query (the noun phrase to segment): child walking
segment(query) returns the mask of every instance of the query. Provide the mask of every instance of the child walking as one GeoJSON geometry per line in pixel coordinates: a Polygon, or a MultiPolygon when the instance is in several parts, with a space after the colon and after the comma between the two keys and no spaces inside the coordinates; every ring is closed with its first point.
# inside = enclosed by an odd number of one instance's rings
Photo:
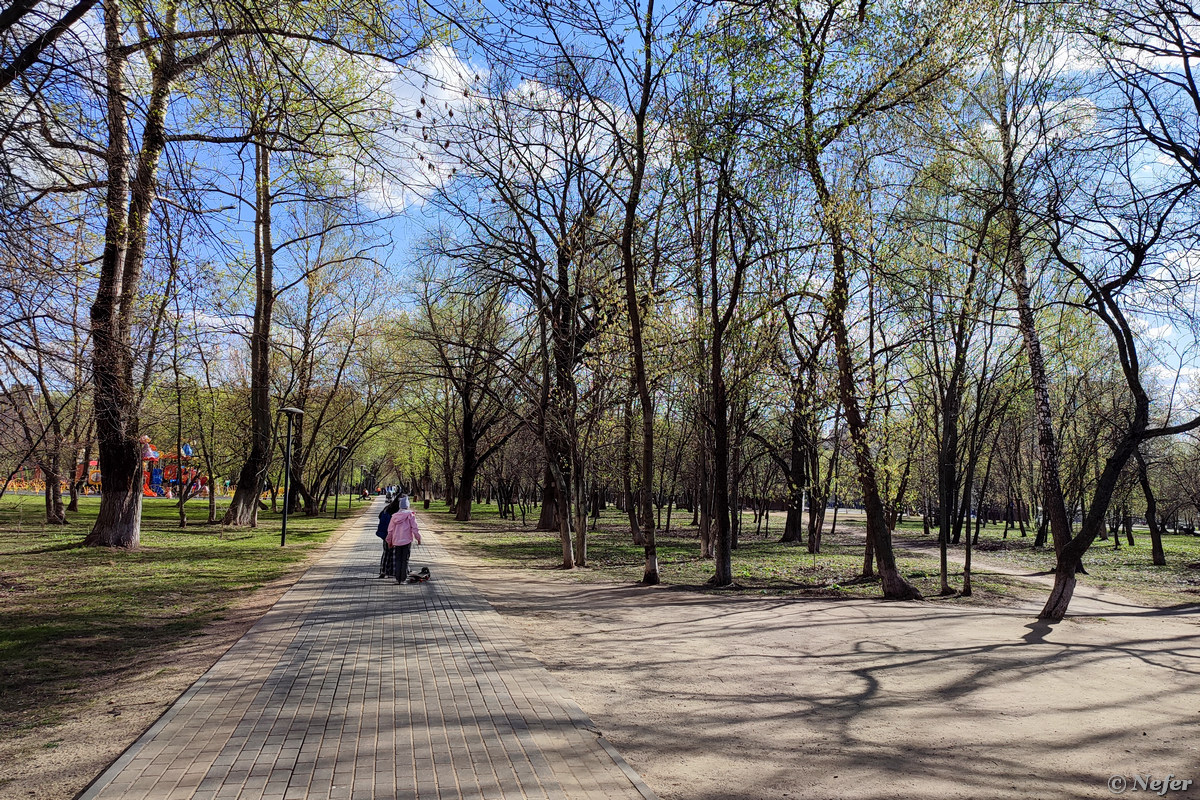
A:
{"type": "Polygon", "coordinates": [[[408,575],[408,564],[412,542],[420,544],[421,539],[414,513],[409,507],[409,500],[405,494],[398,499],[398,509],[392,516],[388,524],[387,544],[393,548],[394,558],[394,575],[398,583],[404,583],[408,575]]]}

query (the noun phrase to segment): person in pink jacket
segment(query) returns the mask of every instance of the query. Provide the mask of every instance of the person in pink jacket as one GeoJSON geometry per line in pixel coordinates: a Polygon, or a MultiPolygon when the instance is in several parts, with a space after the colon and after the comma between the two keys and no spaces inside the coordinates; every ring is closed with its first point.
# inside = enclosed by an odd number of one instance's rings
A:
{"type": "Polygon", "coordinates": [[[404,583],[408,575],[408,565],[411,547],[414,542],[419,545],[421,540],[414,512],[409,507],[408,496],[401,496],[399,503],[399,509],[392,516],[388,525],[387,544],[395,549],[394,574],[398,583],[404,583]]]}

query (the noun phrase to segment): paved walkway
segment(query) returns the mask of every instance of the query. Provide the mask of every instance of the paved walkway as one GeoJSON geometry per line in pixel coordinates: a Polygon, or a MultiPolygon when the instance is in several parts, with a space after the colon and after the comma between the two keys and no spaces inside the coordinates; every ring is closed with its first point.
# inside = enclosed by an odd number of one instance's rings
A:
{"type": "Polygon", "coordinates": [[[434,578],[426,584],[404,585],[376,577],[380,541],[373,535],[375,513],[368,513],[240,640],[176,702],[174,706],[81,795],[81,800],[110,799],[274,800],[387,798],[574,799],[654,798],[652,793],[463,575],[432,534],[414,552],[411,569],[429,565],[434,578]]]}

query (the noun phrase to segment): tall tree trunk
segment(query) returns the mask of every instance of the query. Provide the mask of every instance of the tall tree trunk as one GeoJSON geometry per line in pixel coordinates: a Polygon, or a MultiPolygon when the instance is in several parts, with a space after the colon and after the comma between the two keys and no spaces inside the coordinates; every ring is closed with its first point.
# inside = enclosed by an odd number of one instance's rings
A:
{"type": "Polygon", "coordinates": [[[45,506],[47,523],[61,525],[66,523],[65,511],[62,497],[61,484],[62,479],[60,464],[60,454],[56,451],[52,451],[47,459],[42,462],[42,467],[45,479],[45,506]]]}
{"type": "Polygon", "coordinates": [[[249,433],[250,450],[240,471],[234,495],[222,521],[226,525],[256,527],[259,504],[264,478],[271,461],[273,420],[270,409],[270,352],[273,311],[276,296],[274,288],[273,267],[270,154],[268,148],[260,142],[254,145],[256,176],[254,246],[256,271],[255,304],[250,341],[250,399],[251,425],[249,433]]]}
{"type": "Polygon", "coordinates": [[[551,468],[548,463],[544,470],[542,489],[542,501],[539,519],[534,530],[547,531],[559,531],[558,506],[558,497],[557,484],[551,468]]]}
{"type": "Polygon", "coordinates": [[[797,543],[802,540],[804,531],[804,502],[805,488],[808,482],[808,465],[807,440],[801,405],[802,390],[798,387],[794,393],[792,418],[790,429],[790,456],[788,465],[787,482],[788,493],[786,514],[783,533],[780,541],[786,543],[797,543]]]}
{"type": "MultiPolygon", "coordinates": [[[[710,559],[714,557],[715,551],[714,523],[713,515],[714,503],[713,473],[712,468],[714,449],[712,442],[712,426],[705,422],[697,425],[698,434],[698,444],[696,453],[697,465],[697,495],[696,499],[698,531],[702,559],[710,559]]],[[[707,391],[703,391],[699,400],[703,418],[708,418],[712,416],[711,387],[707,387],[707,391]]]]}
{"type": "Polygon", "coordinates": [[[972,536],[968,530],[968,535],[964,537],[964,555],[963,578],[961,596],[966,597],[972,596],[971,566],[972,552],[972,536]]]}
{"type": "Polygon", "coordinates": [[[838,383],[843,412],[851,442],[851,449],[862,491],[868,539],[879,570],[884,596],[889,599],[920,599],[920,592],[901,575],[896,567],[890,532],[887,526],[884,505],[879,491],[874,460],[870,446],[868,429],[859,407],[850,338],[845,318],[849,292],[841,230],[831,216],[838,213],[826,197],[826,208],[829,215],[830,238],[833,249],[833,281],[830,293],[826,299],[826,307],[831,322],[838,369],[838,383]]]}
{"type": "MultiPolygon", "coordinates": [[[[818,146],[811,125],[807,125],[804,146],[805,165],[815,188],[822,213],[822,223],[831,249],[832,261],[832,284],[824,303],[835,349],[838,374],[838,389],[863,497],[867,534],[879,569],[884,597],[890,599],[920,599],[920,592],[903,577],[896,568],[890,533],[886,523],[884,504],[879,491],[876,470],[870,444],[868,426],[860,410],[851,342],[846,317],[849,300],[849,283],[846,259],[846,244],[839,216],[843,212],[829,190],[818,157],[818,146]]],[[[812,120],[812,108],[806,108],[806,119],[812,120]]]]}
{"type": "Polygon", "coordinates": [[[948,570],[947,551],[951,542],[953,519],[952,509],[956,507],[956,491],[958,472],[958,413],[960,398],[958,387],[951,387],[943,397],[941,446],[938,456],[938,493],[939,515],[938,523],[941,584],[940,593],[945,596],[953,593],[948,581],[948,570]]]}
{"type": "MultiPolygon", "coordinates": [[[[151,90],[136,169],[131,182],[128,161],[124,75],[127,64],[122,48],[121,0],[113,0],[105,5],[106,106],[108,139],[105,242],[95,300],[92,306],[94,404],[100,466],[105,482],[96,521],[84,544],[134,549],[139,544],[142,501],[140,481],[139,404],[133,387],[131,327],[138,296],[150,216],[156,193],[158,164],[166,142],[165,121],[175,63],[172,39],[165,39],[151,78],[151,90]]],[[[163,25],[173,27],[173,13],[168,12],[163,25]]]]}
{"type": "Polygon", "coordinates": [[[478,470],[477,447],[477,433],[474,429],[474,413],[468,402],[464,402],[462,423],[462,468],[454,519],[465,522],[470,520],[476,475],[478,470]]]}
{"type": "MultiPolygon", "coordinates": [[[[729,428],[731,453],[728,469],[728,497],[730,516],[730,550],[738,550],[742,519],[742,505],[740,489],[742,467],[741,458],[742,447],[739,432],[740,425],[730,424],[729,428]]],[[[731,414],[735,413],[736,403],[730,410],[731,414]]]]}
{"type": "Polygon", "coordinates": [[[1029,365],[1034,401],[1038,448],[1041,470],[1044,507],[1056,553],[1059,557],[1071,536],[1070,525],[1060,481],[1060,469],[1049,394],[1049,382],[1031,301],[1031,294],[1015,193],[1010,175],[1005,182],[1005,203],[1008,228],[1007,243],[1007,255],[1014,292],[1017,302],[1018,324],[1023,340],[1029,365]]]}
{"type": "Polygon", "coordinates": [[[646,125],[651,103],[656,70],[653,43],[655,24],[652,4],[645,16],[642,32],[643,38],[638,105],[633,111],[633,142],[627,142],[633,160],[629,190],[625,200],[619,249],[623,268],[625,309],[629,319],[633,376],[639,400],[642,422],[642,448],[640,468],[641,487],[640,500],[644,563],[642,584],[655,585],[660,582],[651,494],[653,489],[654,409],[645,360],[642,309],[638,294],[638,270],[634,252],[634,238],[648,157],[646,141],[646,125]]]}
{"type": "Polygon", "coordinates": [[[1138,468],[1138,479],[1146,501],[1146,519],[1152,543],[1152,563],[1157,566],[1167,566],[1162,541],[1162,531],[1157,518],[1157,502],[1148,475],[1147,464],[1139,449],[1135,454],[1138,468]]]}
{"type": "Polygon", "coordinates": [[[580,460],[574,458],[575,462],[573,472],[574,501],[573,505],[574,517],[574,557],[576,566],[583,567],[587,565],[587,516],[586,485],[580,460]]]}
{"type": "Polygon", "coordinates": [[[632,485],[633,458],[632,453],[632,396],[627,396],[623,405],[623,438],[622,461],[622,487],[624,496],[623,505],[629,519],[632,540],[635,545],[644,545],[643,532],[639,524],[637,507],[632,485]]]}
{"type": "Polygon", "coordinates": [[[571,511],[567,483],[568,477],[564,472],[560,464],[555,463],[551,468],[555,489],[556,515],[562,555],[561,569],[572,569],[576,566],[574,558],[574,551],[571,527],[571,511]]]}
{"type": "Polygon", "coordinates": [[[729,491],[729,439],[728,406],[722,370],[721,358],[717,353],[724,353],[718,338],[713,347],[712,383],[713,389],[712,418],[711,423],[714,437],[713,514],[716,528],[714,547],[715,572],[710,584],[716,586],[727,586],[733,582],[732,569],[732,544],[731,515],[729,491]]]}
{"type": "MultiPolygon", "coordinates": [[[[812,491],[809,497],[809,519],[808,552],[814,554],[820,552],[823,524],[829,499],[836,479],[841,448],[840,443],[841,406],[839,402],[835,408],[833,436],[833,450],[820,492],[814,499],[812,491]]],[[[820,451],[818,445],[819,437],[814,430],[810,447],[810,483],[815,491],[817,487],[816,478],[819,474],[819,465],[820,451]]]]}
{"type": "Polygon", "coordinates": [[[1071,548],[1072,538],[1069,519],[1059,477],[1060,471],[1049,396],[1049,382],[1031,303],[1027,271],[1021,245],[1020,224],[1014,203],[1009,209],[1008,253],[1017,303],[1018,325],[1024,341],[1033,390],[1044,501],[1044,512],[1057,557],[1054,587],[1039,617],[1056,620],[1064,616],[1077,583],[1076,575],[1082,568],[1082,550],[1071,548]]]}

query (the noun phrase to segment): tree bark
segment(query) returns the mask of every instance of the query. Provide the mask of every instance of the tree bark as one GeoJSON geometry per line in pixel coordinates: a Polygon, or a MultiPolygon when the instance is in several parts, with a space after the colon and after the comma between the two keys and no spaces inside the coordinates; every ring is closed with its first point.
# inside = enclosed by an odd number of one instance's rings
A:
{"type": "MultiPolygon", "coordinates": [[[[119,0],[105,4],[106,104],[108,138],[105,242],[95,300],[92,309],[94,403],[100,466],[105,481],[96,521],[84,545],[135,548],[139,544],[142,505],[138,405],[133,383],[131,326],[137,301],[151,210],[156,196],[158,164],[166,142],[165,120],[175,66],[173,44],[166,38],[152,73],[150,94],[135,173],[131,181],[128,162],[124,74],[127,62],[122,50],[119,0]]],[[[169,13],[164,25],[173,27],[173,14],[169,13]]]]}
{"type": "Polygon", "coordinates": [[[472,502],[475,480],[478,468],[477,455],[477,435],[473,429],[473,410],[464,402],[462,425],[462,451],[463,463],[454,518],[458,521],[469,521],[471,517],[472,502]]]}
{"type": "Polygon", "coordinates": [[[639,524],[637,507],[632,482],[633,459],[632,454],[632,396],[627,396],[623,405],[623,429],[622,474],[623,506],[628,516],[633,544],[638,545],[644,545],[643,532],[639,524]]]}
{"type": "MultiPolygon", "coordinates": [[[[883,502],[879,492],[874,461],[870,448],[868,428],[859,407],[849,333],[845,318],[849,291],[841,229],[833,215],[838,213],[826,191],[819,190],[825,210],[833,253],[833,279],[830,293],[826,299],[826,307],[831,323],[838,370],[838,384],[843,412],[851,442],[852,455],[858,472],[863,497],[868,540],[878,566],[885,598],[898,600],[921,599],[921,593],[900,574],[896,566],[883,502]]],[[[819,176],[819,166],[812,162],[809,170],[819,176]]]]}
{"type": "Polygon", "coordinates": [[[1159,524],[1157,514],[1157,501],[1149,480],[1146,460],[1139,450],[1135,453],[1138,469],[1138,479],[1146,501],[1146,519],[1149,530],[1152,546],[1152,563],[1157,566],[1167,566],[1162,541],[1162,530],[1159,524]]]}
{"type": "Polygon", "coordinates": [[[723,351],[719,335],[713,343],[712,386],[713,390],[712,421],[714,444],[713,506],[716,529],[714,555],[715,572],[711,584],[718,587],[730,585],[733,581],[731,560],[732,556],[732,538],[729,496],[729,432],[726,390],[722,373],[723,351]]]}
{"type": "Polygon", "coordinates": [[[641,26],[643,38],[638,106],[632,110],[633,141],[625,143],[630,148],[632,159],[629,191],[625,198],[619,248],[622,264],[625,304],[630,326],[630,346],[634,381],[639,400],[642,423],[642,448],[640,464],[640,504],[644,560],[642,584],[657,585],[660,581],[651,493],[653,489],[654,425],[654,409],[645,360],[642,310],[638,294],[638,271],[634,253],[634,237],[648,156],[646,141],[646,126],[652,100],[655,72],[653,40],[655,26],[652,4],[641,26]]]}
{"type": "Polygon", "coordinates": [[[1049,381],[1031,303],[1026,263],[1023,255],[1018,217],[1014,206],[1009,213],[1008,253],[1012,270],[1012,282],[1017,301],[1018,323],[1024,343],[1029,364],[1034,400],[1039,459],[1041,463],[1042,486],[1045,505],[1043,511],[1048,521],[1050,535],[1058,556],[1071,537],[1070,526],[1060,482],[1060,470],[1049,395],[1049,381]]]}
{"type": "Polygon", "coordinates": [[[66,519],[61,488],[60,455],[53,451],[48,459],[42,461],[42,468],[45,480],[45,507],[47,524],[66,524],[66,519]]]}
{"type": "Polygon", "coordinates": [[[783,543],[797,543],[802,541],[805,527],[804,520],[804,502],[805,488],[808,482],[808,455],[805,447],[807,438],[802,413],[802,383],[799,382],[793,394],[793,406],[790,430],[790,454],[787,476],[788,493],[786,514],[783,533],[780,540],[783,543]]]}
{"type": "Polygon", "coordinates": [[[82,473],[82,479],[72,482],[72,490],[69,504],[66,510],[72,512],[78,512],[78,488],[81,482],[86,484],[90,468],[91,441],[93,434],[93,423],[90,418],[85,435],[85,443],[81,450],[78,458],[81,463],[82,473]]]}
{"type": "Polygon", "coordinates": [[[551,468],[547,465],[544,470],[542,490],[542,503],[538,522],[534,529],[541,531],[559,531],[557,485],[551,468]]]}
{"type": "Polygon", "coordinates": [[[819,473],[819,465],[820,451],[817,445],[818,438],[815,434],[810,447],[810,483],[812,487],[809,498],[809,513],[808,552],[814,554],[820,552],[823,526],[826,510],[836,478],[841,448],[840,443],[841,406],[838,402],[834,412],[833,446],[829,467],[819,493],[814,496],[817,486],[816,477],[819,473]]]}
{"type": "Polygon", "coordinates": [[[273,420],[270,410],[270,351],[272,318],[276,298],[274,286],[273,271],[270,152],[263,144],[254,144],[256,175],[254,244],[256,273],[255,304],[250,341],[250,450],[240,472],[234,495],[222,522],[226,525],[257,527],[257,518],[264,477],[271,461],[273,420]]]}
{"type": "Polygon", "coordinates": [[[559,464],[551,464],[550,471],[555,487],[555,494],[554,501],[556,508],[555,516],[557,521],[562,555],[561,569],[572,569],[576,566],[574,548],[572,539],[570,506],[568,490],[566,486],[567,478],[559,464]]]}

